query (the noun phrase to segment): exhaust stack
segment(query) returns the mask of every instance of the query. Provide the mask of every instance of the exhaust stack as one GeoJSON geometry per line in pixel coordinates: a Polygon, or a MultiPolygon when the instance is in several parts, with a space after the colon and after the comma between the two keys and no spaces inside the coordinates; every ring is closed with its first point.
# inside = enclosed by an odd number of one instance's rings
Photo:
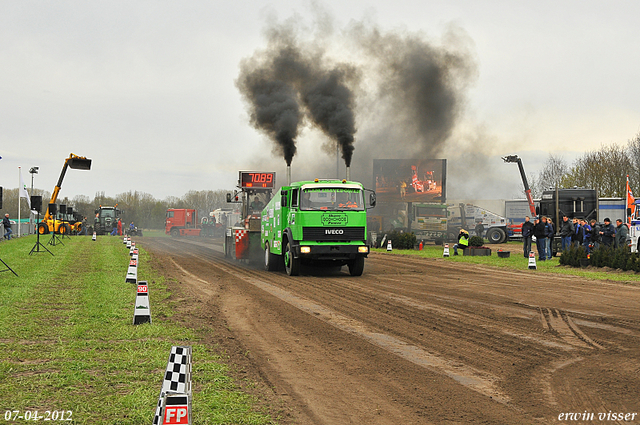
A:
{"type": "Polygon", "coordinates": [[[287,186],[290,186],[291,184],[291,167],[289,164],[287,167],[287,186]]]}
{"type": "Polygon", "coordinates": [[[346,180],[349,181],[350,181],[350,168],[348,165],[346,168],[346,180]]]}

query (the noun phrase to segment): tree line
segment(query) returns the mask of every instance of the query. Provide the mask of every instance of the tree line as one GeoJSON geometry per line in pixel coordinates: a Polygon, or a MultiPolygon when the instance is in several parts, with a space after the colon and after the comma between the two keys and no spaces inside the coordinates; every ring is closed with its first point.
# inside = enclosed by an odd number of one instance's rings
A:
{"type": "Polygon", "coordinates": [[[531,179],[532,191],[535,197],[540,197],[543,191],[547,189],[581,187],[592,189],[596,189],[599,197],[624,197],[626,189],[626,176],[629,175],[630,187],[637,198],[640,194],[640,132],[625,144],[621,145],[616,143],[601,146],[599,150],[587,151],[570,164],[560,156],[550,154],[543,168],[538,175],[531,179]]]}
{"type": "MultiPolygon", "coordinates": [[[[123,192],[113,197],[106,196],[104,192],[97,192],[92,199],[85,195],[77,195],[72,198],[64,197],[57,200],[58,205],[72,206],[74,210],[86,217],[89,224],[92,224],[95,216],[95,210],[102,206],[116,206],[123,211],[122,219],[125,224],[132,222],[138,227],[148,229],[164,229],[166,210],[170,208],[192,208],[198,210],[198,217],[208,216],[209,212],[219,208],[233,207],[232,204],[226,204],[226,190],[204,190],[200,191],[190,190],[183,197],[170,196],[161,200],[154,197],[149,193],[134,191],[123,192]]],[[[5,189],[3,195],[2,215],[9,213],[12,219],[17,218],[18,206],[18,188],[13,189],[5,189]]],[[[42,196],[43,202],[41,218],[44,214],[51,196],[51,192],[33,188],[33,195],[42,196]]],[[[21,218],[29,218],[29,209],[25,198],[20,200],[21,218]]]]}

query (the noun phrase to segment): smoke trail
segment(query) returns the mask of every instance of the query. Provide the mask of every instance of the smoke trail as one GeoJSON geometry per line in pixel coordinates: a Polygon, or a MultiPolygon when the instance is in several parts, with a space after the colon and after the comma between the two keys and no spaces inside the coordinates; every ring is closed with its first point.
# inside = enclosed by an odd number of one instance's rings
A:
{"type": "Polygon", "coordinates": [[[269,61],[258,64],[256,60],[247,60],[242,63],[240,75],[236,83],[238,88],[249,104],[250,112],[250,119],[253,126],[267,134],[276,144],[281,152],[287,164],[290,165],[296,152],[295,140],[298,134],[298,127],[301,118],[297,94],[290,84],[276,77],[269,61]]]}
{"type": "Polygon", "coordinates": [[[477,72],[471,52],[467,45],[468,39],[462,31],[451,28],[445,36],[446,43],[441,47],[429,42],[423,36],[413,33],[384,33],[376,27],[368,27],[361,23],[351,27],[350,33],[364,52],[371,69],[372,78],[378,83],[378,92],[370,98],[369,103],[377,105],[378,117],[368,129],[373,135],[373,148],[381,157],[395,155],[400,151],[405,156],[420,158],[434,158],[441,154],[459,121],[465,105],[465,89],[473,80],[477,72]]]}
{"type": "MultiPolygon", "coordinates": [[[[267,29],[268,46],[260,61],[255,59],[244,61],[238,86],[250,105],[252,124],[270,134],[274,134],[274,123],[279,122],[277,118],[285,118],[285,124],[293,124],[293,116],[282,117],[279,112],[290,111],[291,101],[300,97],[305,107],[310,123],[318,128],[340,146],[346,165],[350,165],[354,149],[355,120],[353,110],[355,102],[351,87],[357,80],[358,71],[353,67],[342,65],[327,69],[322,65],[328,62],[324,55],[324,49],[315,42],[300,42],[295,26],[289,22],[281,25],[273,24],[267,29]],[[297,97],[292,91],[294,87],[297,92],[297,97]]],[[[286,136],[290,137],[292,133],[291,128],[287,125],[282,130],[286,129],[286,136]]],[[[300,112],[296,110],[297,119],[296,124],[300,122],[300,112]]],[[[285,154],[291,151],[289,144],[286,144],[285,154]]],[[[276,137],[276,141],[283,147],[283,142],[276,137]]]]}
{"type": "Polygon", "coordinates": [[[355,119],[353,111],[354,99],[353,92],[347,85],[350,75],[353,76],[354,70],[335,68],[333,70],[323,73],[312,81],[306,82],[302,97],[304,103],[307,107],[314,123],[326,134],[338,143],[342,152],[342,157],[349,168],[354,150],[355,119]]]}

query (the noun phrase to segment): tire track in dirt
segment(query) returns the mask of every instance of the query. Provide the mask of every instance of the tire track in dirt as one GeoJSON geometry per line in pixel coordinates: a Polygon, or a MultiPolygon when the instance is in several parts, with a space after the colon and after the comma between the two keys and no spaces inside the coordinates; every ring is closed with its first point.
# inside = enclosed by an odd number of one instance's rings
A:
{"type": "MultiPolygon", "coordinates": [[[[638,381],[613,373],[611,378],[598,371],[600,358],[607,364],[623,359],[630,348],[640,348],[640,321],[636,310],[628,310],[629,306],[638,301],[638,288],[605,282],[580,282],[576,279],[539,274],[534,279],[531,273],[499,270],[429,260],[420,262],[412,258],[390,259],[388,255],[371,255],[362,278],[352,278],[343,273],[311,270],[299,277],[292,278],[280,273],[268,273],[224,260],[214,247],[186,242],[182,244],[178,266],[202,280],[210,280],[201,273],[212,273],[224,279],[232,276],[277,299],[288,303],[312,318],[380,347],[406,361],[416,353],[426,359],[426,368],[453,377],[480,379],[474,385],[477,393],[501,396],[515,417],[510,423],[528,423],[532,415],[543,422],[558,415],[553,414],[557,409],[578,411],[608,405],[619,398],[624,407],[637,406],[621,388],[640,388],[638,381]],[[599,374],[599,378],[584,383],[585,364],[589,374],[599,374]],[[575,394],[571,395],[566,382],[572,383],[575,394]],[[371,341],[371,334],[381,341],[371,341]],[[190,268],[189,264],[197,265],[197,270],[190,268]]],[[[419,402],[401,388],[402,378],[395,376],[378,380],[393,394],[391,402],[416,407],[419,402]]],[[[471,404],[458,401],[438,406],[428,403],[430,419],[452,418],[450,409],[472,409],[471,404]]],[[[288,332],[303,332],[307,344],[311,336],[319,344],[332,344],[318,333],[289,322],[288,332]]],[[[297,399],[313,403],[313,390],[293,386],[297,399]]],[[[324,423],[316,405],[308,415],[310,423],[324,423]]],[[[270,317],[295,316],[278,310],[264,310],[270,317]]],[[[356,360],[328,355],[344,367],[356,360]]],[[[175,252],[176,242],[169,240],[162,244],[168,252],[175,252]]],[[[457,423],[478,423],[477,418],[466,417],[457,423]]],[[[275,307],[277,303],[262,298],[259,303],[275,307]]],[[[415,389],[428,394],[427,387],[422,386],[415,389]]],[[[298,349],[290,344],[283,344],[291,351],[298,349]]],[[[336,423],[347,423],[341,415],[336,423]]],[[[253,297],[261,298],[257,292],[250,291],[253,297]]],[[[487,423],[507,423],[488,419],[487,423]]],[[[266,344],[270,335],[262,335],[266,344]]],[[[365,415],[357,408],[353,409],[359,415],[365,415]]]]}

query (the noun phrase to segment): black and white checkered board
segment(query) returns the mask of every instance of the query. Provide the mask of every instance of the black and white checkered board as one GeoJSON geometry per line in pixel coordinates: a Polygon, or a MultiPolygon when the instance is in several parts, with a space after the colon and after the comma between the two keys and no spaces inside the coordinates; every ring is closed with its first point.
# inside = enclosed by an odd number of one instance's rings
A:
{"type": "Polygon", "coordinates": [[[173,346],[169,357],[159,398],[153,424],[158,425],[161,417],[163,400],[167,392],[187,394],[191,395],[191,346],[173,346]]]}

